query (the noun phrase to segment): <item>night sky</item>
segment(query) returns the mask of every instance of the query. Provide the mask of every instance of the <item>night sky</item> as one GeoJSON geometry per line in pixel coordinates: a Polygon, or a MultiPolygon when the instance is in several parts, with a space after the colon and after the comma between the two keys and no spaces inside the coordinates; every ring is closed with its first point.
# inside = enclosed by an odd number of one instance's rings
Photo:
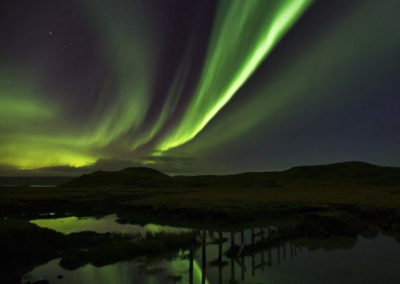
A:
{"type": "Polygon", "coordinates": [[[358,160],[386,166],[400,166],[400,0],[258,0],[34,0],[2,0],[0,4],[0,175],[75,175],[99,169],[116,170],[130,166],[148,166],[173,174],[235,173],[245,171],[265,171],[286,169],[292,166],[358,160]]]}

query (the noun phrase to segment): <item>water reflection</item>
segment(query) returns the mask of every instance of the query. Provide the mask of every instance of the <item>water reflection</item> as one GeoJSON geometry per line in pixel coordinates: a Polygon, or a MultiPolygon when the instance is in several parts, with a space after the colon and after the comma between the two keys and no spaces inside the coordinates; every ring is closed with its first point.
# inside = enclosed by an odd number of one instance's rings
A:
{"type": "MultiPolygon", "coordinates": [[[[218,267],[217,274],[218,281],[214,283],[225,283],[224,281],[231,283],[237,283],[240,277],[240,282],[245,283],[246,278],[250,280],[255,277],[258,272],[263,272],[266,267],[270,267],[274,264],[281,265],[281,250],[283,253],[283,259],[286,260],[286,247],[290,247],[290,257],[292,260],[299,248],[291,241],[273,246],[267,246],[268,242],[278,239],[277,229],[273,227],[266,228],[242,230],[238,232],[210,232],[209,235],[210,242],[208,251],[213,256],[217,254],[217,258],[209,263],[210,267],[218,267]],[[276,257],[273,261],[273,250],[276,250],[276,257]]],[[[204,260],[202,263],[203,278],[205,278],[207,266],[204,264],[207,257],[205,246],[202,244],[202,255],[204,260]]],[[[206,231],[204,231],[202,236],[206,236],[206,231]]]]}
{"type": "MultiPolygon", "coordinates": [[[[74,270],[66,270],[59,265],[60,259],[55,259],[44,265],[35,268],[23,278],[23,282],[46,278],[52,283],[61,275],[69,283],[176,283],[268,283],[335,283],[374,282],[397,283],[400,278],[400,273],[396,264],[400,263],[400,249],[398,244],[391,238],[379,234],[375,239],[357,238],[332,238],[317,242],[310,239],[303,239],[279,241],[280,231],[278,227],[268,226],[260,228],[254,228],[237,231],[218,231],[198,230],[198,240],[200,245],[194,244],[188,249],[179,251],[174,257],[140,257],[128,262],[122,262],[95,268],[91,263],[74,270]],[[330,251],[333,246],[336,250],[330,251]]],[[[165,231],[176,232],[183,229],[155,225],[159,231],[165,231]]],[[[136,232],[149,227],[133,225],[118,225],[125,226],[134,226],[136,232]]],[[[108,223],[115,218],[114,216],[108,218],[108,223]]],[[[127,232],[125,228],[119,232],[127,232]]],[[[110,226],[113,230],[118,227],[110,226]]]]}
{"type": "MultiPolygon", "coordinates": [[[[137,235],[144,236],[148,233],[156,234],[157,233],[183,233],[192,231],[191,229],[181,228],[178,227],[162,226],[155,224],[138,225],[134,224],[124,224],[118,223],[118,218],[114,213],[100,218],[90,217],[79,217],[73,216],[58,218],[47,218],[31,220],[30,222],[42,227],[52,229],[62,233],[67,234],[85,231],[90,231],[98,233],[108,233],[106,232],[137,235]]],[[[50,212],[49,216],[52,216],[50,212]]]]}

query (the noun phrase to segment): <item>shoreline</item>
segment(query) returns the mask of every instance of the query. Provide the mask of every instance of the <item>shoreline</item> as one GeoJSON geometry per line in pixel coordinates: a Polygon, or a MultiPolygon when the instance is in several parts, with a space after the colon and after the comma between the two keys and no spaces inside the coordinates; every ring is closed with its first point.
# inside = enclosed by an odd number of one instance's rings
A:
{"type": "MultiPolygon", "coordinates": [[[[181,244],[172,241],[177,235],[166,235],[150,242],[136,243],[119,235],[83,232],[66,235],[29,223],[30,218],[57,218],[69,216],[86,217],[92,216],[100,218],[105,215],[116,214],[120,224],[140,224],[152,223],[193,229],[198,232],[202,230],[235,232],[249,228],[257,228],[274,227],[279,229],[272,238],[264,239],[257,242],[253,248],[247,247],[243,249],[243,254],[251,254],[253,250],[263,249],[290,240],[296,240],[306,237],[321,241],[337,236],[356,239],[358,235],[371,237],[381,234],[392,236],[400,243],[400,206],[398,206],[399,191],[398,187],[388,188],[353,186],[351,191],[338,187],[335,192],[313,188],[303,189],[303,194],[299,196],[297,188],[264,189],[236,188],[232,190],[211,188],[118,188],[114,189],[106,188],[32,188],[26,187],[0,188],[0,241],[6,250],[0,253],[4,263],[12,254],[11,266],[1,280],[5,283],[12,283],[35,266],[54,258],[62,256],[65,267],[78,267],[86,263],[106,264],[121,259],[131,259],[139,248],[145,253],[152,253],[152,246],[163,247],[168,250],[163,244],[173,244],[173,250],[193,244],[198,245],[198,236],[194,239],[192,235],[182,235],[181,244]],[[343,197],[343,202],[335,203],[324,202],[327,193],[343,197]],[[380,199],[370,199],[366,202],[361,197],[372,190],[379,191],[380,199]],[[88,244],[92,244],[88,252],[82,253],[81,248],[86,248],[88,244]],[[107,253],[104,257],[100,257],[105,247],[107,253]],[[287,195],[293,197],[291,201],[286,200],[287,195]],[[310,196],[314,197],[306,201],[310,196]]],[[[237,253],[238,247],[234,247],[226,253],[233,256],[237,253]]]]}

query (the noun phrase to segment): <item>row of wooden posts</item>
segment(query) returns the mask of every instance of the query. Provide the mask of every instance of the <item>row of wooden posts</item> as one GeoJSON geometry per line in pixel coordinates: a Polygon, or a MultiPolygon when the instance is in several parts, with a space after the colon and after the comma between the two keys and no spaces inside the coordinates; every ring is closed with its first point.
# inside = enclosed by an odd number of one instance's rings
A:
{"type": "MultiPolygon", "coordinates": [[[[281,263],[281,257],[286,261],[287,253],[287,243],[282,243],[284,244],[278,245],[274,248],[270,248],[256,252],[251,254],[251,274],[254,278],[257,269],[263,271],[266,266],[272,266],[272,261],[273,249],[276,249],[277,263],[279,266],[281,263]],[[256,254],[260,254],[260,263],[256,265],[256,254]],[[267,257],[268,261],[265,261],[265,252],[267,252],[267,257]]],[[[243,229],[240,233],[240,247],[236,256],[234,257],[230,257],[231,281],[235,281],[235,263],[240,267],[241,273],[241,280],[244,281],[247,270],[245,263],[245,255],[242,253],[246,245],[244,235],[243,229]]],[[[251,229],[251,248],[257,243],[257,237],[260,241],[273,236],[277,237],[279,234],[279,228],[271,228],[267,227],[265,231],[262,227],[257,233],[255,229],[251,229]],[[272,234],[270,233],[276,231],[272,234]]],[[[207,263],[206,247],[207,231],[201,231],[201,254],[202,284],[206,283],[207,263]]],[[[218,283],[222,283],[223,279],[223,250],[222,246],[225,241],[222,232],[218,232],[218,239],[214,239],[218,245],[218,276],[219,280],[218,283]]],[[[195,250],[193,246],[189,252],[189,283],[193,284],[193,261],[195,257],[195,250]]],[[[298,249],[293,242],[289,241],[290,258],[293,258],[296,254],[298,249]]],[[[230,234],[231,249],[235,248],[235,234],[232,230],[230,234]]]]}

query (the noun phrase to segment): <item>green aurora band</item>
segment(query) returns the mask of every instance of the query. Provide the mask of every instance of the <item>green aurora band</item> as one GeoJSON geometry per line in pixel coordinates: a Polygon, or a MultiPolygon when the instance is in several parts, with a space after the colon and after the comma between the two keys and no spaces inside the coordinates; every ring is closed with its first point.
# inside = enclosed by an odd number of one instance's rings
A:
{"type": "MultiPolygon", "coordinates": [[[[360,80],[374,80],[378,75],[376,69],[388,67],[390,65],[382,58],[387,54],[393,54],[398,48],[400,39],[390,35],[396,32],[396,12],[392,9],[389,15],[386,7],[375,1],[353,4],[353,10],[337,23],[334,30],[325,34],[323,38],[319,38],[307,43],[307,48],[295,55],[296,60],[288,59],[280,70],[275,73],[273,78],[259,83],[250,90],[256,94],[246,93],[253,96],[252,99],[236,105],[221,114],[221,119],[216,119],[199,135],[193,141],[177,148],[176,152],[180,151],[194,153],[200,156],[205,156],[217,150],[218,146],[233,140],[249,131],[261,128],[264,132],[266,124],[271,132],[277,128],[281,127],[279,122],[290,119],[296,112],[305,107],[304,102],[311,101],[317,105],[329,100],[329,96],[337,96],[335,92],[330,93],[326,92],[326,86],[348,87],[348,82],[342,82],[336,78],[351,78],[357,73],[360,80]],[[380,41],[376,41],[376,36],[372,36],[367,24],[360,25],[366,17],[373,23],[381,22],[381,15],[386,15],[388,29],[379,31],[380,41]],[[368,66],[369,62],[365,58],[379,58],[382,62],[373,69],[368,66]],[[352,68],[347,66],[350,57],[352,61],[352,68]],[[358,37],[356,45],[354,38],[355,33],[358,37]],[[313,68],[304,68],[304,66],[313,66],[313,68]],[[236,127],[230,127],[234,122],[236,127]],[[298,70],[303,70],[300,75],[298,70]],[[362,47],[363,52],[359,54],[362,47]],[[348,32],[349,28],[352,32],[348,32]]],[[[169,154],[174,154],[175,150],[171,149],[169,154]]],[[[353,99],[358,100],[355,94],[353,99]]]]}
{"type": "Polygon", "coordinates": [[[179,146],[193,139],[234,95],[248,79],[282,37],[312,2],[308,0],[289,0],[287,1],[221,1],[218,9],[204,68],[199,85],[193,99],[180,123],[159,145],[159,150],[164,151],[179,146]]]}
{"type": "MultiPolygon", "coordinates": [[[[138,15],[131,20],[128,14],[117,21],[110,20],[105,17],[105,4],[92,1],[82,4],[94,32],[103,41],[107,55],[114,63],[112,72],[116,75],[118,88],[116,93],[112,88],[112,82],[105,81],[102,90],[102,94],[89,118],[78,126],[63,125],[65,114],[58,101],[53,99],[50,105],[42,95],[34,80],[29,88],[16,91],[12,88],[0,89],[0,125],[4,131],[0,139],[0,165],[10,166],[22,170],[56,166],[81,167],[91,165],[99,159],[116,158],[113,148],[117,147],[120,157],[136,158],[135,152],[139,150],[141,155],[144,147],[148,154],[158,156],[193,139],[229,101],[245,83],[278,42],[313,1],[309,0],[264,1],[226,1],[219,1],[206,56],[205,63],[192,98],[182,116],[176,119],[170,110],[175,108],[179,101],[192,63],[192,55],[193,43],[189,44],[167,93],[163,106],[155,119],[145,127],[144,123],[153,99],[153,89],[151,81],[155,76],[155,68],[160,50],[152,42],[165,36],[158,31],[156,26],[148,25],[146,15],[138,15]],[[13,120],[13,131],[9,130],[7,124],[13,120]],[[174,122],[170,124],[172,117],[174,122]]],[[[111,7],[123,16],[122,7],[111,7]]],[[[1,76],[3,83],[9,79],[1,76]]],[[[22,82],[27,78],[16,78],[22,82]]]]}

